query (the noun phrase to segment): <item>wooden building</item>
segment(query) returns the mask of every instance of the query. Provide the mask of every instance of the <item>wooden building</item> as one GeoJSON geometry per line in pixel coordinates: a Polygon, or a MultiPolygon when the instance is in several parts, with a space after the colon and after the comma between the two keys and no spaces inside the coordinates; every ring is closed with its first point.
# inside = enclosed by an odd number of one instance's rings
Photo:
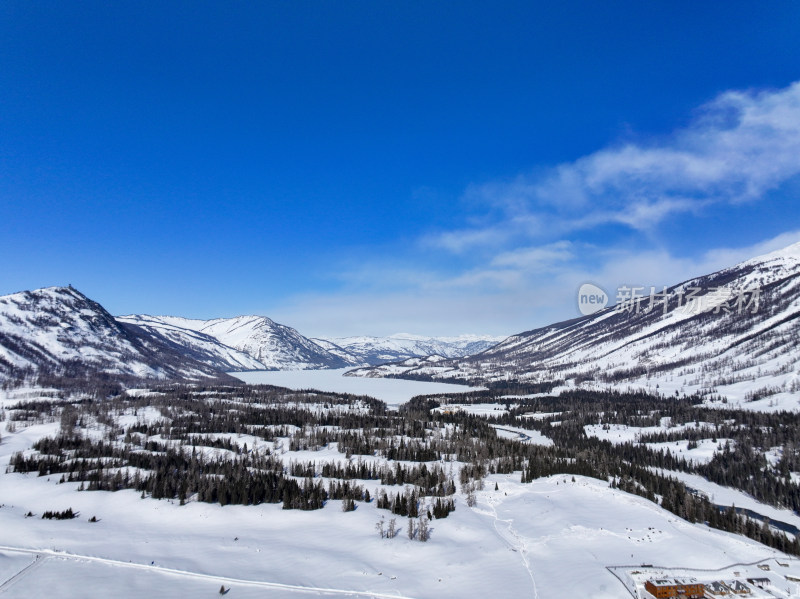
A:
{"type": "Polygon", "coordinates": [[[645,590],[658,599],[666,598],[689,599],[701,599],[705,597],[704,589],[704,585],[695,579],[652,579],[645,582],[645,590]]]}

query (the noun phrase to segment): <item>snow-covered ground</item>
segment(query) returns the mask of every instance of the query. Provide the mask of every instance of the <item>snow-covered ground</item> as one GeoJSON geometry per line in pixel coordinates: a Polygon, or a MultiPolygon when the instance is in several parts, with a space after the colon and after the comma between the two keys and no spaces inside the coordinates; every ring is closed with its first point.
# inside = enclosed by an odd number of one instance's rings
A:
{"type": "Polygon", "coordinates": [[[543,420],[551,418],[560,416],[563,412],[531,412],[520,415],[520,418],[526,419],[539,420],[543,420]]]}
{"type": "MultiPolygon", "coordinates": [[[[374,525],[391,514],[361,501],[354,512],[341,512],[341,502],[331,500],[321,511],[282,510],[280,504],[243,506],[142,499],[136,491],[76,492],[78,483],[57,483],[57,478],[4,472],[11,456],[42,436],[56,433],[58,423],[29,426],[15,433],[4,433],[0,449],[0,591],[7,597],[59,597],[114,596],[119,599],[159,596],[216,596],[222,585],[235,597],[454,597],[477,598],[503,596],[628,598],[630,592],[606,567],[642,564],[718,568],[737,562],[751,562],[779,554],[746,538],[687,523],[646,500],[608,487],[608,482],[561,474],[522,485],[519,473],[489,476],[472,509],[459,495],[456,509],[447,519],[433,520],[431,540],[425,544],[406,538],[404,518],[398,517],[400,532],[394,539],[380,539],[374,525]],[[41,520],[44,510],[62,510],[69,507],[81,513],[76,520],[41,520]]],[[[283,453],[284,461],[348,459],[330,445],[318,452],[303,451],[283,453]]],[[[372,494],[379,482],[365,481],[372,494]]]]}
{"type": "Polygon", "coordinates": [[[638,442],[642,436],[657,433],[667,432],[672,433],[695,429],[706,429],[713,430],[713,427],[707,423],[699,423],[691,422],[677,425],[673,425],[669,416],[661,419],[661,426],[637,427],[620,424],[588,425],[584,427],[585,432],[587,436],[594,437],[608,441],[614,444],[619,444],[629,442],[638,442]]]}
{"type": "Polygon", "coordinates": [[[684,440],[658,443],[646,443],[646,446],[655,451],[663,451],[668,452],[678,458],[682,458],[689,462],[697,464],[704,464],[710,462],[718,452],[720,454],[727,443],[734,443],[729,439],[722,438],[715,441],[712,439],[701,439],[697,441],[697,446],[693,448],[689,448],[689,441],[684,440]]]}
{"type": "Polygon", "coordinates": [[[655,451],[664,451],[693,463],[708,463],[713,459],[715,454],[722,451],[732,440],[724,438],[711,439],[713,427],[706,423],[698,423],[691,422],[679,425],[672,425],[669,418],[663,418],[661,426],[645,427],[634,427],[621,424],[589,425],[583,427],[587,436],[607,440],[613,444],[638,443],[643,436],[655,433],[665,432],[672,433],[697,429],[709,429],[709,438],[697,440],[696,447],[689,449],[689,440],[681,440],[643,444],[655,451]]]}
{"type": "Polygon", "coordinates": [[[306,389],[371,396],[381,400],[391,406],[397,406],[418,395],[446,393],[462,393],[479,389],[461,385],[393,379],[350,377],[342,376],[351,369],[334,369],[330,370],[230,372],[230,374],[249,384],[265,384],[279,386],[297,390],[306,389]]]}
{"type": "Polygon", "coordinates": [[[553,441],[537,430],[527,429],[505,425],[490,425],[497,430],[497,436],[520,441],[524,443],[528,443],[536,445],[549,446],[553,446],[553,441]]]}
{"type": "Polygon", "coordinates": [[[759,502],[749,495],[736,489],[719,485],[710,481],[699,475],[684,472],[657,470],[681,481],[687,486],[704,494],[712,503],[723,506],[732,506],[752,511],[769,518],[773,521],[783,522],[800,529],[800,516],[791,510],[774,507],[759,502]]]}
{"type": "Polygon", "coordinates": [[[681,520],[652,503],[639,497],[609,489],[605,483],[587,478],[558,475],[523,485],[505,476],[488,477],[486,491],[481,494],[475,510],[494,520],[496,532],[513,547],[523,565],[530,570],[532,590],[526,595],[547,598],[582,597],[619,598],[630,597],[629,592],[605,567],[617,565],[652,564],[684,565],[699,568],[717,568],[740,561],[754,561],[772,555],[773,551],[742,537],[713,530],[681,520]],[[499,491],[494,491],[494,481],[498,481],[499,491]]]}
{"type": "Polygon", "coordinates": [[[795,412],[800,412],[800,399],[797,393],[783,392],[754,401],[745,401],[740,398],[756,389],[757,385],[752,384],[748,385],[740,384],[736,386],[721,387],[716,390],[721,394],[725,396],[725,400],[711,399],[704,401],[703,405],[710,408],[727,409],[740,409],[755,412],[774,413],[782,411],[795,412]]]}
{"type": "Polygon", "coordinates": [[[509,412],[503,404],[493,403],[475,403],[471,404],[451,403],[450,402],[433,409],[437,412],[446,413],[462,412],[480,416],[501,416],[509,412]]]}
{"type": "Polygon", "coordinates": [[[58,390],[49,388],[21,386],[23,387],[8,389],[0,389],[0,408],[11,406],[22,402],[34,400],[44,400],[54,402],[58,401],[60,394],[58,390]]]}

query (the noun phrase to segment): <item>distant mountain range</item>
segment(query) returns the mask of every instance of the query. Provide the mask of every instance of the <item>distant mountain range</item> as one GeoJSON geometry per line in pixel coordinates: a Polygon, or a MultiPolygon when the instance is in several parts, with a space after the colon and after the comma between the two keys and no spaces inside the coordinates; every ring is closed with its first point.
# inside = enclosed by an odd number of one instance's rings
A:
{"type": "Polygon", "coordinates": [[[308,339],[294,329],[262,316],[243,316],[224,319],[202,320],[170,316],[131,315],[114,318],[103,307],[72,288],[52,287],[0,297],[0,379],[17,379],[46,376],[63,378],[88,376],[93,373],[121,377],[192,380],[225,377],[224,372],[254,370],[332,369],[376,364],[433,353],[451,357],[485,349],[501,339],[479,337],[433,338],[399,335],[387,338],[357,337],[342,339],[308,339]]]}
{"type": "Polygon", "coordinates": [[[625,387],[645,388],[663,393],[722,395],[740,401],[774,402],[775,406],[796,403],[800,385],[800,243],[669,288],[656,290],[651,300],[650,289],[639,290],[637,296],[596,313],[514,335],[489,349],[466,358],[416,357],[397,363],[354,370],[353,376],[419,378],[433,380],[487,383],[511,380],[530,383],[552,382],[564,388],[625,387]]]}
{"type": "Polygon", "coordinates": [[[502,341],[505,337],[465,335],[454,337],[426,337],[407,334],[398,334],[387,337],[358,336],[338,338],[312,339],[332,351],[343,351],[360,364],[369,364],[373,365],[402,360],[414,357],[435,355],[450,358],[463,357],[483,351],[502,341]]]}
{"type": "Polygon", "coordinates": [[[243,316],[226,319],[199,320],[168,316],[129,315],[118,317],[118,321],[138,326],[154,336],[167,338],[208,356],[205,362],[222,370],[233,371],[266,369],[274,370],[330,369],[380,364],[416,356],[440,355],[446,357],[460,357],[487,349],[503,338],[470,336],[434,338],[401,334],[388,337],[306,338],[294,329],[262,316],[243,316]]]}
{"type": "Polygon", "coordinates": [[[112,376],[194,379],[225,377],[224,372],[267,369],[325,369],[355,367],[351,376],[416,378],[486,384],[511,381],[568,388],[643,388],[663,393],[721,395],[743,401],[775,402],[776,407],[797,400],[800,380],[800,243],[664,290],[640,290],[639,297],[588,315],[521,333],[508,338],[474,337],[433,338],[408,335],[308,339],[293,329],[261,316],[200,320],[166,316],[132,315],[114,318],[104,308],[72,288],[56,287],[0,296],[0,379],[17,379],[45,374],[63,378],[94,372],[112,376]]]}

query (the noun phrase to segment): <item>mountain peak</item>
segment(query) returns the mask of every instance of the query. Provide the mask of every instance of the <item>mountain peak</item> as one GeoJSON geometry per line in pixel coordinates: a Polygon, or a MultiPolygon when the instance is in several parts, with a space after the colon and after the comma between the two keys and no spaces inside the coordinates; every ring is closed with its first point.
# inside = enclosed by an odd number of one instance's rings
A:
{"type": "Polygon", "coordinates": [[[305,337],[293,328],[275,322],[266,316],[246,315],[229,318],[219,318],[208,320],[186,319],[172,316],[156,317],[141,315],[130,315],[117,318],[121,321],[147,328],[151,332],[168,336],[176,343],[190,343],[198,352],[203,345],[203,351],[210,352],[227,362],[227,369],[235,371],[264,369],[285,370],[340,368],[360,364],[342,355],[341,351],[333,351],[305,337]],[[206,339],[201,344],[200,335],[206,339]],[[211,347],[215,342],[220,347],[211,347]]]}
{"type": "Polygon", "coordinates": [[[53,286],[0,297],[0,378],[17,378],[35,373],[40,376],[75,377],[98,373],[144,378],[214,378],[221,374],[160,343],[142,336],[139,331],[118,322],[100,305],[70,286],[53,286]]]}
{"type": "Polygon", "coordinates": [[[742,263],[744,265],[768,263],[783,262],[788,266],[794,266],[800,263],[800,241],[790,245],[747,260],[742,263]]]}

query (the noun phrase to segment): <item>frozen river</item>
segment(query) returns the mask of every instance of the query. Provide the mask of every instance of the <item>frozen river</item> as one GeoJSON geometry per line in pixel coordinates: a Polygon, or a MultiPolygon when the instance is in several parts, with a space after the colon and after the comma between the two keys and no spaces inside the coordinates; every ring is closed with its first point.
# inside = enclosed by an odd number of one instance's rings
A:
{"type": "Polygon", "coordinates": [[[416,395],[465,392],[480,389],[461,385],[443,383],[412,381],[398,379],[347,377],[342,375],[350,369],[328,370],[264,371],[233,372],[229,374],[249,384],[266,384],[286,387],[292,389],[315,389],[323,391],[368,395],[381,400],[391,406],[397,406],[407,401],[416,395]]]}

